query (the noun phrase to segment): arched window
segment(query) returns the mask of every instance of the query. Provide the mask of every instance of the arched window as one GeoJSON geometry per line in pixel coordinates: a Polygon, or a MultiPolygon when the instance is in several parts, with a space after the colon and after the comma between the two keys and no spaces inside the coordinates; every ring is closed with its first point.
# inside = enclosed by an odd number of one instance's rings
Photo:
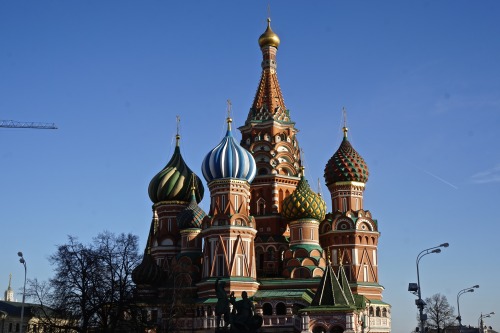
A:
{"type": "Polygon", "coordinates": [[[372,317],[374,316],[374,311],[373,307],[370,306],[369,311],[369,316],[372,317]]]}
{"type": "Polygon", "coordinates": [[[272,306],[270,303],[264,303],[263,308],[263,315],[267,316],[271,316],[273,311],[272,306]]]}
{"type": "Polygon", "coordinates": [[[384,308],[382,310],[382,317],[387,317],[387,310],[388,309],[384,308]]]}
{"type": "Polygon", "coordinates": [[[266,205],[265,204],[265,200],[261,198],[260,198],[257,203],[257,215],[265,215],[265,209],[266,205]]]}
{"type": "Polygon", "coordinates": [[[320,326],[317,326],[313,328],[313,333],[326,333],[326,331],[324,327],[320,326]]]}
{"type": "Polygon", "coordinates": [[[380,307],[377,307],[376,310],[376,315],[375,313],[376,317],[380,317],[381,315],[380,311],[380,307]]]}
{"type": "Polygon", "coordinates": [[[286,315],[286,305],[284,303],[280,302],[276,305],[276,315],[286,315]]]}
{"type": "Polygon", "coordinates": [[[20,327],[19,323],[16,323],[15,331],[18,332],[20,331],[20,327]]]}

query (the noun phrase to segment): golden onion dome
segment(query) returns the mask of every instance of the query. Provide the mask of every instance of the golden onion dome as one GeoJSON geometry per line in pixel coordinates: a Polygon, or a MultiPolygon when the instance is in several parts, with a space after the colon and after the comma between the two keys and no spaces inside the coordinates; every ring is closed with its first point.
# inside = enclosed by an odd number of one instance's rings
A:
{"type": "Polygon", "coordinates": [[[326,204],[320,195],[312,191],[303,174],[294,192],[283,200],[282,207],[282,215],[290,221],[294,221],[305,218],[311,218],[320,221],[324,220],[326,212],[326,204]]]}
{"type": "Polygon", "coordinates": [[[272,46],[278,48],[279,44],[280,44],[280,40],[277,34],[273,32],[270,25],[271,19],[269,18],[266,20],[268,21],[268,25],[266,31],[260,36],[258,41],[261,48],[265,46],[272,46]]]}

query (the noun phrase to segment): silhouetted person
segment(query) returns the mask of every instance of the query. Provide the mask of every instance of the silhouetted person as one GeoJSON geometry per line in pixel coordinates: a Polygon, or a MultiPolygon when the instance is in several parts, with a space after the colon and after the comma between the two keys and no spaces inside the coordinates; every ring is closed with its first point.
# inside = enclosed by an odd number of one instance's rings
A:
{"type": "Polygon", "coordinates": [[[215,288],[218,301],[217,302],[215,308],[216,322],[217,328],[220,328],[221,324],[222,315],[224,315],[224,319],[225,323],[224,327],[228,326],[230,322],[230,312],[229,301],[226,293],[224,288],[226,283],[223,281],[219,283],[220,278],[215,281],[215,288]]]}

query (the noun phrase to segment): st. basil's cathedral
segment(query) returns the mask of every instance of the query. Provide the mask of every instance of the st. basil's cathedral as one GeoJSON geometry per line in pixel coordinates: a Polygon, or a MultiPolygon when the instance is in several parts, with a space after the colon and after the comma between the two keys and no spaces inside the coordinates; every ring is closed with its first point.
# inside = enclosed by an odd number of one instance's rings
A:
{"type": "Polygon", "coordinates": [[[180,136],[177,132],[175,150],[169,162],[150,182],[148,192],[153,204],[153,215],[143,261],[134,269],[132,277],[136,286],[135,299],[140,305],[149,326],[158,332],[214,332],[216,325],[215,309],[217,301],[215,283],[220,281],[228,295],[232,292],[239,299],[244,292],[255,305],[255,313],[262,316],[261,332],[387,333],[391,331],[391,306],[382,300],[383,287],[379,283],[377,251],[379,235],[378,222],[363,205],[363,195],[369,174],[368,166],[348,140],[348,130],[345,124],[343,140],[333,155],[325,160],[324,178],[330,193],[332,212],[328,214],[324,199],[310,187],[304,173],[295,125],[287,108],[277,78],[277,53],[281,39],[272,31],[269,18],[267,28],[258,40],[262,55],[262,72],[257,91],[245,123],[237,129],[241,132],[241,142],[235,138],[232,120],[228,111],[226,136],[202,160],[201,171],[210,192],[210,211],[205,213],[198,205],[205,193],[203,181],[186,164],[182,157],[180,136]]]}

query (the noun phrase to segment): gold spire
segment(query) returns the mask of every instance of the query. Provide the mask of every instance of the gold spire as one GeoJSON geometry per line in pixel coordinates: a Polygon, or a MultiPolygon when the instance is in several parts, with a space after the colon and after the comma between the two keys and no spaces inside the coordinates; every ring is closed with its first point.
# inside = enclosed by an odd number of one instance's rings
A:
{"type": "Polygon", "coordinates": [[[230,99],[227,99],[227,115],[228,131],[232,130],[231,129],[231,122],[232,124],[231,113],[232,104],[230,100],[230,99]]]}
{"type": "Polygon", "coordinates": [[[180,143],[180,133],[179,135],[180,129],[180,116],[178,115],[176,115],[177,128],[176,131],[176,146],[179,147],[180,143]]]}
{"type": "Polygon", "coordinates": [[[343,125],[344,138],[347,139],[347,134],[348,130],[347,123],[347,119],[346,110],[344,106],[342,110],[343,114],[344,126],[343,125]]]}
{"type": "Polygon", "coordinates": [[[265,47],[266,46],[272,46],[276,48],[278,48],[279,44],[280,44],[280,40],[277,34],[272,31],[270,24],[271,20],[269,16],[266,22],[268,22],[266,31],[260,36],[258,41],[261,48],[265,47]]]}

